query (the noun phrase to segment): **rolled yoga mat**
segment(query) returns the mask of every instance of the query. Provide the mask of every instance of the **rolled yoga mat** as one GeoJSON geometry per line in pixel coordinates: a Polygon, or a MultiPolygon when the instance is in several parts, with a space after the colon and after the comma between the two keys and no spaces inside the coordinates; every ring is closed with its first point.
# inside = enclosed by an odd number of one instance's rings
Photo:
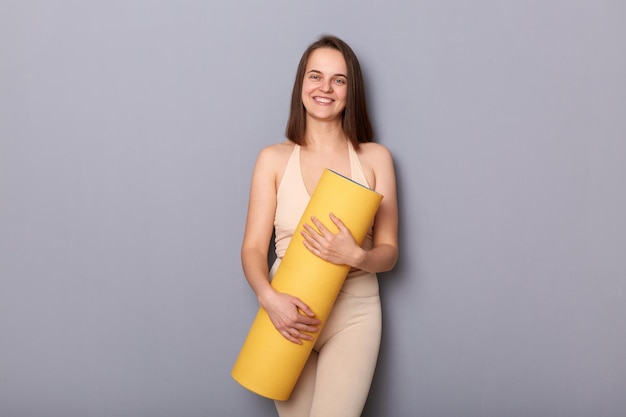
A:
{"type": "Polygon", "coordinates": [[[326,168],[305,210],[271,284],[277,291],[290,294],[299,298],[309,306],[322,323],[318,332],[312,334],[314,341],[303,340],[302,346],[286,340],[273,325],[266,311],[260,307],[232,371],[232,377],[244,387],[262,396],[277,400],[287,400],[294,387],[350,269],[349,265],[337,265],[326,261],[311,253],[303,244],[303,239],[300,234],[304,223],[311,223],[311,216],[315,216],[333,233],[339,231],[329,217],[329,213],[333,213],[347,226],[357,243],[361,244],[370,228],[383,196],[326,168]]]}

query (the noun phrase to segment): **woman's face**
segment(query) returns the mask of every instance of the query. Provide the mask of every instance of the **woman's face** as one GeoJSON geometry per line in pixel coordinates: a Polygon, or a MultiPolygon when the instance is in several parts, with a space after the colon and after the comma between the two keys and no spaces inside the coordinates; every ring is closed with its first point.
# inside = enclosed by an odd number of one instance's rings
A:
{"type": "Polygon", "coordinates": [[[324,121],[332,121],[341,119],[347,94],[347,65],[341,52],[328,48],[320,48],[313,51],[308,58],[304,76],[302,91],[302,101],[309,117],[324,121]]]}

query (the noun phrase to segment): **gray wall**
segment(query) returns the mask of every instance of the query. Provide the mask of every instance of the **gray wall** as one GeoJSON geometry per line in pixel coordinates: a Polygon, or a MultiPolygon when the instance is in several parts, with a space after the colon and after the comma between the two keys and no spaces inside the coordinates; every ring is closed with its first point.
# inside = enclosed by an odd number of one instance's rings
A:
{"type": "Polygon", "coordinates": [[[322,32],[336,33],[350,43],[362,60],[378,137],[396,156],[401,212],[401,259],[395,271],[380,276],[386,326],[379,365],[365,416],[626,416],[626,256],[626,140],[626,3],[617,0],[561,1],[286,1],[43,1],[1,0],[0,15],[0,415],[9,417],[274,416],[272,403],[246,391],[230,379],[230,371],[256,310],[256,301],[241,272],[239,257],[252,164],[261,146],[281,140],[296,63],[303,49],[322,32]]]}

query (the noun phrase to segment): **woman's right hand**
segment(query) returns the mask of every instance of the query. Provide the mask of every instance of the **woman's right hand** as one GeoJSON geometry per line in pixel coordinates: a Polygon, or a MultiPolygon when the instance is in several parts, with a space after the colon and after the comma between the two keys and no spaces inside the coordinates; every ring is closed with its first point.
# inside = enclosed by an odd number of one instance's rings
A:
{"type": "Polygon", "coordinates": [[[302,301],[298,298],[287,294],[278,292],[272,289],[260,302],[262,307],[266,310],[273,324],[280,333],[288,340],[297,344],[302,344],[302,340],[313,340],[313,336],[307,333],[318,332],[321,321],[315,318],[313,311],[302,301]]]}

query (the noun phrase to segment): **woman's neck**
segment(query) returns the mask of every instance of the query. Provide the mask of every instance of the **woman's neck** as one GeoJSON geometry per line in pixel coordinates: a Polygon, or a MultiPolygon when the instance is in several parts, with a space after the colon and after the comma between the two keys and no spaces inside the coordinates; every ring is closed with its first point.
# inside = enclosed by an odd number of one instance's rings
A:
{"type": "Polygon", "coordinates": [[[312,120],[308,119],[307,122],[307,126],[305,134],[305,143],[307,147],[314,148],[326,148],[338,146],[344,146],[347,139],[345,135],[341,124],[341,120],[331,122],[312,120]]]}

